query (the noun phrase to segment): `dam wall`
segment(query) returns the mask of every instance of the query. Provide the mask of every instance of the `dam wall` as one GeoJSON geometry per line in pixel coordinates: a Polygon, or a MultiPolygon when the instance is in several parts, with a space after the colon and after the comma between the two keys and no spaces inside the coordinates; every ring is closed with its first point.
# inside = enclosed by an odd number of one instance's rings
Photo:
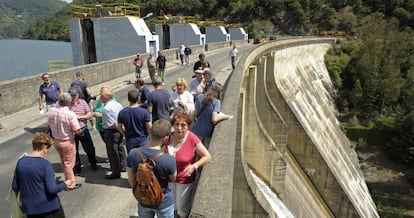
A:
{"type": "Polygon", "coordinates": [[[375,205],[367,188],[363,174],[359,168],[357,158],[345,136],[340,129],[335,115],[336,111],[331,97],[332,85],[324,63],[324,54],[334,44],[334,39],[317,39],[307,38],[280,41],[263,44],[241,58],[234,72],[228,82],[222,107],[223,111],[234,111],[236,122],[221,122],[216,127],[209,148],[214,160],[204,168],[198,186],[192,211],[192,217],[288,217],[290,213],[295,217],[379,217],[375,205]],[[282,203],[278,205],[266,196],[253,179],[252,174],[261,179],[282,203]],[[251,202],[252,194],[257,203],[251,202]],[[279,208],[287,208],[288,214],[279,208]]]}

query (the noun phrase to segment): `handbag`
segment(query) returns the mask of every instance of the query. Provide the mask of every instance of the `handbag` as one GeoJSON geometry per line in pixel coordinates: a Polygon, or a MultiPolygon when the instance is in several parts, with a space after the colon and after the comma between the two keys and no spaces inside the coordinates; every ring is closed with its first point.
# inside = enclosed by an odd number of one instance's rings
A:
{"type": "Polygon", "coordinates": [[[10,218],[27,218],[27,215],[23,212],[22,208],[22,204],[20,196],[20,192],[21,191],[17,192],[10,188],[9,192],[5,199],[10,205],[10,218]]]}

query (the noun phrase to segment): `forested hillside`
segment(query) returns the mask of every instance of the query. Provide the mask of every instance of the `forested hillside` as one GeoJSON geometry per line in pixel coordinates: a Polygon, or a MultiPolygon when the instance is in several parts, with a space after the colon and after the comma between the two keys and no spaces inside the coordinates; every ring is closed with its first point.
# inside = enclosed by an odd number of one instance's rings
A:
{"type": "Polygon", "coordinates": [[[28,28],[35,19],[43,17],[52,15],[61,10],[67,4],[60,0],[0,0],[0,39],[5,38],[19,38],[22,36],[22,32],[28,28]]]}
{"type": "MultiPolygon", "coordinates": [[[[386,19],[393,19],[398,21],[399,29],[406,27],[414,28],[414,0],[401,0],[397,1],[379,0],[264,0],[211,0],[207,1],[203,0],[140,0],[76,0],[76,4],[88,4],[124,2],[135,4],[141,6],[141,14],[153,13],[158,15],[162,9],[166,14],[195,16],[197,20],[219,20],[228,23],[241,23],[245,28],[251,37],[261,34],[272,35],[276,34],[301,35],[318,35],[321,30],[339,30],[344,31],[349,35],[355,34],[354,29],[360,20],[374,12],[383,14],[386,19]]],[[[67,18],[68,20],[67,8],[59,12],[59,17],[53,16],[39,20],[22,34],[20,30],[16,33],[18,37],[42,39],[48,39],[69,40],[67,18]],[[52,35],[46,35],[49,30],[54,31],[52,35]]],[[[0,2],[31,2],[35,5],[29,7],[31,12],[34,8],[40,8],[41,2],[60,2],[56,0],[38,0],[34,1],[26,0],[0,0],[0,2]]],[[[28,20],[21,20],[22,25],[27,27],[28,20]]],[[[156,18],[152,17],[147,21],[152,24],[156,18]]],[[[45,15],[53,9],[42,11],[45,15]]],[[[9,29],[6,33],[13,32],[9,29]]]]}

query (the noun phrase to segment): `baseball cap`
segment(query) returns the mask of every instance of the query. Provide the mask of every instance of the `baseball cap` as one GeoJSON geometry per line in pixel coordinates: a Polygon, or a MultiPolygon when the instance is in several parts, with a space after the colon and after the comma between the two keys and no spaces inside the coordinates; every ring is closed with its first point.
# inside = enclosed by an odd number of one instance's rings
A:
{"type": "Polygon", "coordinates": [[[203,74],[204,72],[204,70],[200,69],[195,70],[194,73],[198,74],[196,73],[200,74],[203,74]]]}
{"type": "Polygon", "coordinates": [[[213,74],[211,70],[205,70],[203,74],[209,76],[213,76],[213,74]]]}

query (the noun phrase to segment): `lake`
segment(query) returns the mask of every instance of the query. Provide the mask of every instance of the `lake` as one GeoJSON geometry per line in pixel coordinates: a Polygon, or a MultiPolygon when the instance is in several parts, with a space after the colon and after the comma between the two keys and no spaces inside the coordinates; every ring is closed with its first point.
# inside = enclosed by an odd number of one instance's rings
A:
{"type": "Polygon", "coordinates": [[[48,71],[48,60],[61,60],[68,59],[72,60],[72,50],[70,42],[40,40],[6,39],[8,40],[0,40],[0,81],[10,80],[13,79],[40,74],[48,71]]]}

